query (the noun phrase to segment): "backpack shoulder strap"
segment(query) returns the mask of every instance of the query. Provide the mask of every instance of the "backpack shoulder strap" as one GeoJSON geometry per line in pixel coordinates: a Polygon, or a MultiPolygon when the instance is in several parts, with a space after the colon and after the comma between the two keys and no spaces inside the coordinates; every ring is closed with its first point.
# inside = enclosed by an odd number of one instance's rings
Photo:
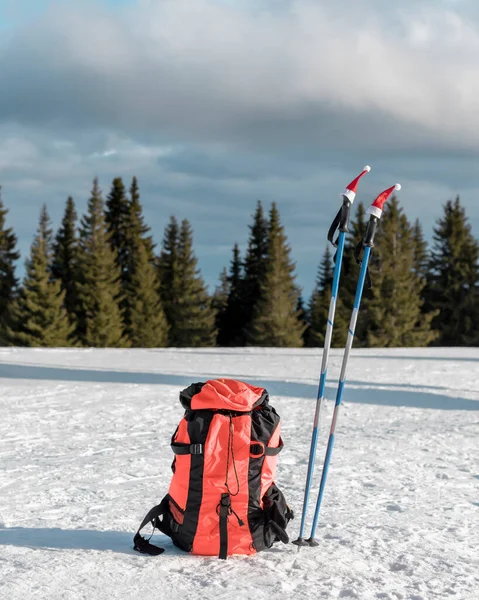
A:
{"type": "Polygon", "coordinates": [[[163,553],[164,549],[150,543],[149,540],[153,534],[155,529],[162,530],[160,518],[165,512],[166,499],[163,499],[161,503],[150,510],[143,520],[134,538],[134,550],[144,554],[148,554],[153,556],[157,556],[163,553]],[[153,527],[153,532],[148,540],[141,536],[140,531],[149,523],[151,523],[153,527]]]}

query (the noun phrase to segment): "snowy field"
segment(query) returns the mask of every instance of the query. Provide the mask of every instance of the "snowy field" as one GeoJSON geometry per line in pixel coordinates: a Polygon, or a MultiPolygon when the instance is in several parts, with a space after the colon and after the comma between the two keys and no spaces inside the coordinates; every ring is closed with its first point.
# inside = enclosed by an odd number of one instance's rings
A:
{"type": "MultiPolygon", "coordinates": [[[[279,459],[277,482],[296,514],[289,531],[292,540],[298,532],[320,361],[320,351],[244,349],[236,350],[29,350],[0,348],[0,599],[17,600],[44,599],[119,599],[244,600],[343,598],[402,600],[479,599],[479,349],[373,350],[353,351],[318,533],[319,547],[314,549],[280,545],[252,557],[230,557],[226,562],[183,554],[161,535],[155,541],[167,549],[161,557],[142,556],[132,551],[132,537],[144,515],[168,490],[172,457],[168,441],[182,415],[177,393],[192,382],[222,376],[241,379],[267,388],[281,417],[285,448],[279,459]]],[[[323,458],[342,352],[333,351],[318,459],[323,458]]]]}

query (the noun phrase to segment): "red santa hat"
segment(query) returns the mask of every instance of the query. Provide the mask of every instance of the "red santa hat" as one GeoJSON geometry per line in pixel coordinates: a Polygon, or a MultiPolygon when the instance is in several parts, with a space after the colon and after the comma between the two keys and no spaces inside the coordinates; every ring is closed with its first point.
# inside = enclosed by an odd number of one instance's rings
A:
{"type": "Polygon", "coordinates": [[[383,210],[383,206],[393,192],[401,190],[401,186],[398,182],[395,185],[387,189],[381,193],[367,210],[367,214],[375,215],[378,219],[381,218],[383,210]]]}
{"type": "Polygon", "coordinates": [[[356,190],[359,180],[367,173],[372,169],[368,164],[363,169],[361,173],[347,186],[345,191],[341,194],[350,200],[351,204],[353,203],[356,195],[356,190]]]}

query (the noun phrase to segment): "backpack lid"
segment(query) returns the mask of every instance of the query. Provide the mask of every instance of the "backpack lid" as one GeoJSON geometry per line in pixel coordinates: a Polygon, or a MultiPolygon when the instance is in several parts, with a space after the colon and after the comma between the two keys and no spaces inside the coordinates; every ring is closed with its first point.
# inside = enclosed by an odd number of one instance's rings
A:
{"type": "Polygon", "coordinates": [[[181,395],[183,395],[182,402],[183,403],[185,393],[191,389],[192,395],[191,394],[190,408],[194,410],[211,409],[236,411],[241,412],[248,412],[265,401],[266,397],[264,388],[255,387],[247,383],[231,379],[222,379],[209,380],[200,387],[198,383],[183,391],[181,395]]]}

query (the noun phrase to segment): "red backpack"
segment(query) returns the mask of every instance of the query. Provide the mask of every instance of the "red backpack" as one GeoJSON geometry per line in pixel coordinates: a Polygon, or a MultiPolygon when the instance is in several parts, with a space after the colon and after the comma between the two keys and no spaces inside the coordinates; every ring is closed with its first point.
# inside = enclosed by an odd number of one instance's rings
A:
{"type": "Polygon", "coordinates": [[[134,539],[134,550],[156,556],[164,551],[140,536],[141,529],[149,523],[171,538],[174,544],[185,551],[200,555],[217,555],[223,559],[232,554],[253,554],[271,546],[278,541],[289,543],[286,527],[293,514],[275,483],[277,457],[284,446],[280,436],[280,418],[270,403],[267,391],[236,380],[220,379],[191,385],[180,393],[180,401],[186,412],[170,442],[175,456],[172,466],[173,476],[168,493],[145,517],[134,539]]]}

